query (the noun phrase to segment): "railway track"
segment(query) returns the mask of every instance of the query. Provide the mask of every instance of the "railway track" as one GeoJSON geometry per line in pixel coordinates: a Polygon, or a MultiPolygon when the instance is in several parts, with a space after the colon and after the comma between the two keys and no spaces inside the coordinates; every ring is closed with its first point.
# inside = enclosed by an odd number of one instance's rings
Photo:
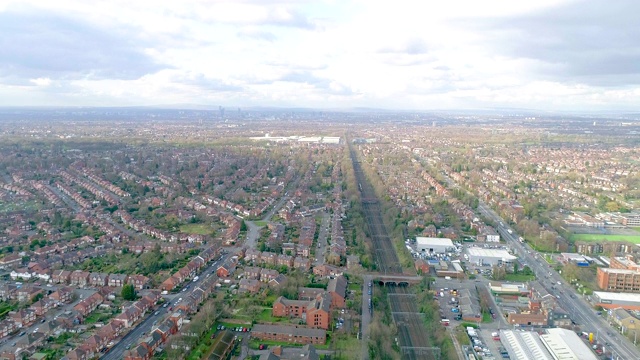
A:
{"type": "MultiPolygon", "coordinates": [[[[431,347],[428,335],[422,319],[423,314],[419,313],[416,303],[416,297],[405,287],[389,286],[388,291],[388,298],[393,320],[398,330],[398,341],[403,359],[439,359],[439,349],[431,347]]],[[[369,237],[372,243],[372,250],[378,271],[384,274],[402,274],[403,270],[390,237],[383,222],[382,211],[374,190],[367,179],[352,147],[351,154],[356,179],[361,194],[363,213],[369,232],[369,237]]]]}

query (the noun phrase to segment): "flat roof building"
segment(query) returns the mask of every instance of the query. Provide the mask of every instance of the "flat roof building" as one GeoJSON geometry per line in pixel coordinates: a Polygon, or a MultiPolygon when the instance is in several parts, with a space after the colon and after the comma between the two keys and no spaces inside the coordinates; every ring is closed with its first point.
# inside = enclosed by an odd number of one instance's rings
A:
{"type": "Polygon", "coordinates": [[[480,265],[501,265],[506,263],[510,263],[517,259],[517,257],[510,254],[508,251],[500,249],[487,249],[475,247],[472,247],[468,249],[469,262],[480,265]]]}
{"type": "Polygon", "coordinates": [[[419,253],[423,253],[442,254],[453,251],[455,247],[451,239],[445,238],[421,237],[416,237],[416,248],[419,253]]]}
{"type": "Polygon", "coordinates": [[[592,296],[592,298],[594,305],[599,305],[605,308],[609,309],[622,308],[628,310],[640,310],[640,294],[632,293],[623,293],[605,292],[601,292],[595,291],[592,296]]]}
{"type": "Polygon", "coordinates": [[[509,330],[500,330],[500,339],[503,345],[509,354],[509,358],[515,360],[528,360],[532,359],[541,360],[555,360],[543,344],[537,332],[525,331],[525,332],[509,330]]]}
{"type": "Polygon", "coordinates": [[[547,329],[546,334],[540,335],[542,342],[555,359],[562,360],[599,360],[596,356],[580,337],[574,332],[566,329],[558,328],[550,328],[552,329],[547,329]]]}

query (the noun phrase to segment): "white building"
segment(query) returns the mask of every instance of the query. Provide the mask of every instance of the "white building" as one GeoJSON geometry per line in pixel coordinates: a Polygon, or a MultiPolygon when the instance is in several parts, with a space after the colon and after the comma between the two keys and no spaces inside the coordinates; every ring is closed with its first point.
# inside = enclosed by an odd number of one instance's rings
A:
{"type": "Polygon", "coordinates": [[[480,265],[501,265],[507,263],[511,263],[518,258],[510,254],[508,251],[500,249],[487,249],[475,247],[468,248],[469,262],[480,265]]]}
{"type": "Polygon", "coordinates": [[[420,237],[416,237],[416,248],[419,253],[434,254],[442,254],[454,251],[455,247],[451,239],[445,238],[420,237]]]}
{"type": "Polygon", "coordinates": [[[574,332],[566,329],[558,328],[547,329],[546,334],[540,335],[540,337],[547,350],[554,356],[554,359],[596,360],[599,359],[578,335],[574,332]]]}

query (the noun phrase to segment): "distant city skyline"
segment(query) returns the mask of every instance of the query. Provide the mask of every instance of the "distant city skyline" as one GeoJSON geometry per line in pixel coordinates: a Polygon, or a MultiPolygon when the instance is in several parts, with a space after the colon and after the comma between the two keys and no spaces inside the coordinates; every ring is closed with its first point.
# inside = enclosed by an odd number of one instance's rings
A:
{"type": "Polygon", "coordinates": [[[313,1],[274,0],[210,1],[88,1],[62,0],[53,2],[0,0],[0,106],[168,106],[194,104],[210,107],[267,107],[416,109],[522,108],[555,111],[640,110],[640,3],[629,0],[542,0],[537,2],[456,0],[447,2],[339,0],[313,1]]]}

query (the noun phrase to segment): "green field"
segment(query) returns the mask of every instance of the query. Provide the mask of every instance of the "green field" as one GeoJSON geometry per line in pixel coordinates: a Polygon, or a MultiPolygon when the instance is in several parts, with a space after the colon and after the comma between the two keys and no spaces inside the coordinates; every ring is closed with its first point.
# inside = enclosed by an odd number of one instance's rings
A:
{"type": "Polygon", "coordinates": [[[614,235],[592,234],[575,234],[570,238],[574,241],[625,241],[637,244],[640,244],[640,235],[614,235]]]}
{"type": "Polygon", "coordinates": [[[187,224],[180,226],[180,231],[184,233],[190,234],[194,234],[207,235],[212,233],[213,229],[207,224],[187,224]]]}

